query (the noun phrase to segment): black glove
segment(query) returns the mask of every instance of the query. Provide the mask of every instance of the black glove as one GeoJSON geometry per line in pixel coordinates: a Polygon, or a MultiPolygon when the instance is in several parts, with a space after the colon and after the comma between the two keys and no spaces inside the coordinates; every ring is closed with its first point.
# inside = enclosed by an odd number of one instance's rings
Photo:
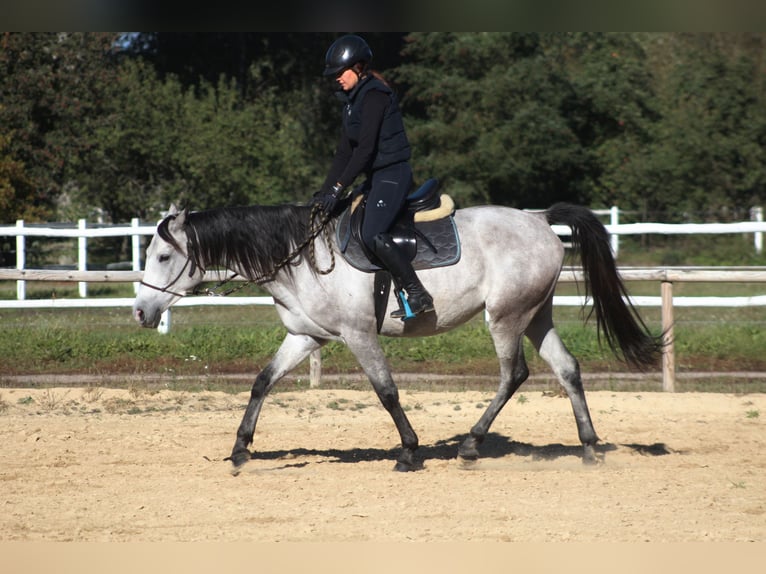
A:
{"type": "Polygon", "coordinates": [[[314,196],[313,204],[318,205],[328,215],[332,214],[342,194],[343,188],[340,184],[337,184],[332,187],[330,191],[320,194],[314,196]]]}

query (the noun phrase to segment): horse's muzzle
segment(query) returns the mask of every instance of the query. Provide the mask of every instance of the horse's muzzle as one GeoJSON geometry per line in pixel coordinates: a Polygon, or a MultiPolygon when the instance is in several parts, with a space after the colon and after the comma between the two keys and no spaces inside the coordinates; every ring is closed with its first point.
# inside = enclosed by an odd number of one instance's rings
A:
{"type": "Polygon", "coordinates": [[[137,305],[134,305],[133,310],[133,317],[141,327],[150,328],[155,328],[159,325],[161,317],[160,313],[156,312],[149,314],[141,307],[137,305]]]}

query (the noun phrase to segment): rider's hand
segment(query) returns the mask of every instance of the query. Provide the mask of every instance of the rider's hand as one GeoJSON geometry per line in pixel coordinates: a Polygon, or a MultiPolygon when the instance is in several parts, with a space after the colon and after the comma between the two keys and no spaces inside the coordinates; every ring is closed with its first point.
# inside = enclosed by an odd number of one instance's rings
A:
{"type": "Polygon", "coordinates": [[[312,202],[314,204],[319,205],[322,210],[328,215],[332,214],[337,205],[343,190],[342,186],[338,184],[334,185],[329,192],[316,194],[312,202]]]}
{"type": "Polygon", "coordinates": [[[338,202],[338,198],[331,192],[328,192],[319,197],[317,202],[322,210],[327,214],[331,214],[335,208],[338,202]]]}

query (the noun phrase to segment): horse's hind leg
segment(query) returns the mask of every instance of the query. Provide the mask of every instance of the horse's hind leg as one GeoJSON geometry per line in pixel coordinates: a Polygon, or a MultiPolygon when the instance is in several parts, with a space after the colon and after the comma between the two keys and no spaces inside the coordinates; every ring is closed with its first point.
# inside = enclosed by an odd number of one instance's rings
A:
{"type": "Polygon", "coordinates": [[[491,425],[504,406],[516,391],[527,378],[529,373],[524,356],[520,335],[509,335],[502,329],[491,322],[490,328],[500,363],[500,382],[498,391],[478,422],[471,428],[469,436],[462,442],[458,449],[458,456],[465,461],[475,461],[479,455],[478,448],[483,441],[491,425]]]}
{"type": "Polygon", "coordinates": [[[542,358],[549,364],[560,383],[565,390],[571,402],[578,430],[579,438],[584,447],[583,460],[587,463],[595,463],[596,459],[594,446],[598,440],[590,415],[585,396],[578,362],[568,350],[554,329],[551,315],[552,309],[550,304],[538,314],[529,327],[526,334],[542,358]]]}
{"type": "Polygon", "coordinates": [[[253,440],[256,424],[264,401],[269,392],[278,381],[298,365],[313,351],[321,347],[323,343],[307,336],[288,334],[272,359],[262,371],[258,374],[252,387],[250,399],[243,418],[237,432],[237,437],[230,458],[234,466],[234,473],[252,457],[248,449],[253,440]]]}

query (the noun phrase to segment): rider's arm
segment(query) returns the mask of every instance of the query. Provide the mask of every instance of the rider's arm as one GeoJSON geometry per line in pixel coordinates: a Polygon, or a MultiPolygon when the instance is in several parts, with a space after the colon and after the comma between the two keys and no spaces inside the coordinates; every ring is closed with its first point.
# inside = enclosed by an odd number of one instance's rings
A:
{"type": "Polygon", "coordinates": [[[339,178],[352,156],[352,147],[344,129],[342,132],[329,172],[320,190],[320,193],[329,192],[334,185],[338,182],[339,178]]]}

